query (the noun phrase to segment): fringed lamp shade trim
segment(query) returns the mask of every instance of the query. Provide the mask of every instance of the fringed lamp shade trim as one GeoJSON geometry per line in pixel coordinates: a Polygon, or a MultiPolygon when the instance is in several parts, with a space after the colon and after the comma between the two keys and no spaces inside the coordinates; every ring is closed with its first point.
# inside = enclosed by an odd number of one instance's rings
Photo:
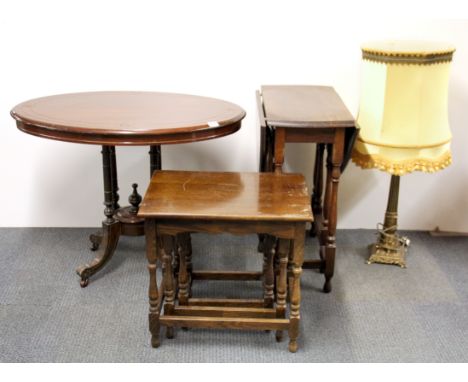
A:
{"type": "Polygon", "coordinates": [[[356,150],[354,150],[352,157],[352,161],[361,168],[366,169],[376,168],[394,175],[400,176],[415,171],[420,171],[430,173],[441,170],[449,166],[452,162],[452,157],[450,151],[445,152],[439,158],[426,158],[408,159],[397,162],[386,159],[386,157],[376,154],[371,155],[367,154],[363,154],[356,150]]]}

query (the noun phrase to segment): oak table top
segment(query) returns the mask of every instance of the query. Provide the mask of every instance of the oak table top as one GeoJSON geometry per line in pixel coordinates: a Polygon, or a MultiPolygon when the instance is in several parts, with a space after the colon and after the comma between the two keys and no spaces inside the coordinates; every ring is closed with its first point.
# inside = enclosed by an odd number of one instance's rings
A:
{"type": "Polygon", "coordinates": [[[265,85],[261,87],[261,93],[263,102],[265,121],[269,126],[274,127],[307,128],[328,128],[355,127],[355,123],[354,119],[336,92],[333,87],[323,86],[291,85],[265,85]]]}
{"type": "Polygon", "coordinates": [[[153,145],[191,142],[221,137],[235,132],[241,127],[241,121],[245,116],[245,111],[235,104],[217,99],[199,96],[171,93],[124,91],[74,93],[49,96],[26,101],[14,107],[10,113],[17,122],[17,127],[24,132],[41,137],[70,142],[106,145],[153,145]]]}
{"type": "Polygon", "coordinates": [[[139,217],[214,220],[225,220],[309,222],[313,219],[304,177],[300,174],[248,173],[216,172],[162,171],[155,171],[149,187],[138,212],[139,217]]]}

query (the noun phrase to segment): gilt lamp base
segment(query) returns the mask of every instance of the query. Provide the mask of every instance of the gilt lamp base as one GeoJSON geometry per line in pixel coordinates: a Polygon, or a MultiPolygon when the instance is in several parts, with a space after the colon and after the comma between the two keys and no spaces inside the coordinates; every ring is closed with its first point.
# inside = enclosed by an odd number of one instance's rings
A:
{"type": "Polygon", "coordinates": [[[370,246],[371,255],[367,261],[367,264],[375,263],[388,264],[398,265],[402,268],[406,268],[406,262],[405,258],[406,254],[406,246],[402,246],[392,249],[382,247],[379,243],[375,243],[370,246]]]}

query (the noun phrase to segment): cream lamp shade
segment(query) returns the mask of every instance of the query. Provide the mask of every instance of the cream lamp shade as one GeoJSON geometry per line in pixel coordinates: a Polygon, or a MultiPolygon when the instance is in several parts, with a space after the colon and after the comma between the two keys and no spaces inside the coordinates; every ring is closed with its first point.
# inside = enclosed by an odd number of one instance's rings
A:
{"type": "Polygon", "coordinates": [[[363,61],[361,97],[357,123],[360,130],[352,156],[353,161],[362,168],[377,168],[395,175],[402,175],[416,170],[428,172],[433,172],[446,167],[451,163],[450,143],[451,133],[449,128],[447,106],[449,73],[454,47],[444,43],[416,41],[387,41],[369,43],[362,46],[363,61]]]}

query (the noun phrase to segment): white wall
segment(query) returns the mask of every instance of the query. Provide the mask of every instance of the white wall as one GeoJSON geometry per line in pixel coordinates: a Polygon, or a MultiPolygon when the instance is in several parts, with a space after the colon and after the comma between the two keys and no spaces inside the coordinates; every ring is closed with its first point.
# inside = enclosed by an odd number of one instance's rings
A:
{"type": "MultiPolygon", "coordinates": [[[[51,141],[27,135],[17,130],[8,112],[14,105],[27,99],[58,93],[100,90],[148,90],[190,93],[221,98],[241,105],[248,112],[241,131],[229,137],[200,143],[163,147],[163,167],[167,169],[190,169],[256,171],[258,158],[258,131],[254,92],[262,84],[324,84],[334,86],[352,113],[356,115],[359,99],[360,73],[360,43],[369,40],[392,38],[411,38],[449,41],[457,46],[450,83],[450,121],[454,137],[453,148],[454,165],[437,174],[416,173],[404,177],[401,182],[400,227],[407,229],[432,229],[438,225],[442,230],[468,231],[468,163],[467,159],[468,85],[468,21],[383,19],[393,2],[378,2],[373,15],[348,13],[355,7],[335,4],[323,8],[306,1],[129,1],[29,1],[17,0],[0,4],[0,149],[1,201],[0,226],[98,226],[103,217],[100,147],[51,141]]],[[[339,228],[373,228],[383,218],[388,190],[389,176],[376,170],[360,170],[351,163],[342,178],[339,197],[339,228]]],[[[118,147],[121,200],[127,199],[133,181],[139,182],[142,191],[148,184],[149,163],[146,147],[118,147]]],[[[314,149],[309,145],[287,146],[287,170],[307,173],[310,182],[314,149]]]]}

